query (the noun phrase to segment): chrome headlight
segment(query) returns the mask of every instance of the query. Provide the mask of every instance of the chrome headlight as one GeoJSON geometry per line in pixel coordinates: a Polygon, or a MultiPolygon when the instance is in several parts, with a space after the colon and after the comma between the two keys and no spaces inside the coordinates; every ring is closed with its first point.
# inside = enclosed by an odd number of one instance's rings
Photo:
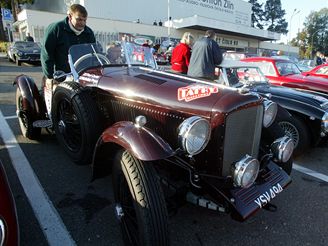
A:
{"type": "Polygon", "coordinates": [[[239,161],[234,164],[233,169],[233,176],[234,184],[239,187],[246,188],[252,185],[255,181],[258,175],[259,169],[259,165],[260,167],[258,160],[248,155],[244,157],[239,161]]]}
{"type": "Polygon", "coordinates": [[[205,119],[198,116],[193,116],[183,121],[179,127],[179,134],[178,132],[179,143],[182,149],[190,155],[195,155],[201,152],[206,146],[210,138],[210,132],[211,130],[209,122],[205,119]]]}
{"type": "Polygon", "coordinates": [[[5,228],[5,224],[1,218],[0,219],[0,246],[3,246],[4,245],[5,237],[5,232],[6,232],[5,228]]]}
{"type": "Polygon", "coordinates": [[[272,124],[275,119],[277,112],[277,105],[276,103],[269,100],[264,100],[264,113],[263,122],[263,126],[267,128],[268,127],[272,124]]]}
{"type": "Polygon", "coordinates": [[[23,56],[25,54],[23,52],[19,51],[17,53],[18,56],[23,56]]]}
{"type": "Polygon", "coordinates": [[[322,121],[321,126],[322,130],[324,133],[328,133],[328,112],[326,112],[322,118],[322,121]]]}
{"type": "Polygon", "coordinates": [[[271,149],[275,158],[280,162],[287,162],[290,158],[293,152],[294,148],[294,144],[292,139],[286,136],[279,138],[274,141],[271,146],[271,149]]]}

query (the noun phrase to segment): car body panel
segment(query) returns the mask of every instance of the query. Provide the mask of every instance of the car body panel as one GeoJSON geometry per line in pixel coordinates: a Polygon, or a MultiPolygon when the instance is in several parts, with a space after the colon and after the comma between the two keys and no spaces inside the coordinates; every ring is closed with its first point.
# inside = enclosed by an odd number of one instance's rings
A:
{"type": "Polygon", "coordinates": [[[0,195],[1,199],[0,206],[0,221],[5,227],[4,231],[5,233],[4,238],[0,230],[0,244],[3,240],[5,245],[19,245],[19,229],[17,215],[15,202],[12,193],[12,192],[2,163],[0,159],[0,195]]]}

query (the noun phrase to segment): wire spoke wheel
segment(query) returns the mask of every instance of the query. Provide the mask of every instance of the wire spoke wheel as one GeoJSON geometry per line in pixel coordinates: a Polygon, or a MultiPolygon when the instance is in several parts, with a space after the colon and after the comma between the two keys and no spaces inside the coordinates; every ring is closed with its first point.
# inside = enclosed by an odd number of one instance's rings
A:
{"type": "Polygon", "coordinates": [[[72,158],[74,162],[80,165],[90,164],[91,162],[94,149],[96,142],[102,131],[102,125],[96,104],[91,97],[89,93],[83,90],[78,83],[72,82],[62,82],[57,86],[53,96],[52,109],[52,114],[54,129],[58,140],[68,155],[72,158]]]}

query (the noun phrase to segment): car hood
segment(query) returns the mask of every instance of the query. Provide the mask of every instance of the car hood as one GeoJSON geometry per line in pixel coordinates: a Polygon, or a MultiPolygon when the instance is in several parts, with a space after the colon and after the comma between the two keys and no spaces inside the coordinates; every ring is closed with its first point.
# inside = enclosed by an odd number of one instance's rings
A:
{"type": "MultiPolygon", "coordinates": [[[[210,83],[204,83],[194,82],[182,76],[175,76],[165,72],[152,70],[146,71],[139,68],[132,68],[127,70],[122,73],[122,68],[105,68],[102,72],[102,76],[99,78],[98,87],[110,93],[115,97],[126,101],[159,107],[165,109],[166,112],[174,112],[178,111],[185,114],[192,115],[201,115],[204,117],[209,118],[217,113],[226,113],[248,105],[261,104],[261,99],[257,94],[251,93],[242,93],[236,92],[236,89],[210,83]],[[121,69],[121,72],[116,70],[121,69]]],[[[80,76],[83,80],[84,75],[80,76]]]]}
{"type": "Polygon", "coordinates": [[[266,94],[270,93],[272,96],[272,100],[278,98],[282,99],[291,100],[295,103],[298,102],[322,109],[323,110],[328,110],[328,96],[325,94],[317,92],[294,89],[266,84],[263,84],[259,85],[254,85],[250,87],[252,91],[262,94],[266,94]]]}

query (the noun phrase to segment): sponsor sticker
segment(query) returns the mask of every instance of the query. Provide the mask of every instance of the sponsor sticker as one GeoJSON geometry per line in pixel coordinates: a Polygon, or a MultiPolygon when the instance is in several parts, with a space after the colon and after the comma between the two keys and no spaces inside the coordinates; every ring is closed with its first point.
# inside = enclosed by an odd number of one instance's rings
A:
{"type": "Polygon", "coordinates": [[[191,85],[189,86],[178,88],[178,91],[177,96],[179,101],[183,101],[183,100],[187,102],[197,99],[210,96],[210,95],[214,93],[218,93],[219,91],[218,87],[207,85],[191,85]]]}
{"type": "Polygon", "coordinates": [[[99,79],[101,76],[96,75],[88,73],[83,73],[80,77],[79,79],[89,82],[94,83],[92,84],[97,84],[99,79]]]}
{"type": "Polygon", "coordinates": [[[276,195],[283,191],[283,190],[282,186],[278,183],[277,185],[271,187],[269,190],[262,194],[257,198],[253,201],[261,208],[267,204],[273,199],[277,196],[276,195]]]}

